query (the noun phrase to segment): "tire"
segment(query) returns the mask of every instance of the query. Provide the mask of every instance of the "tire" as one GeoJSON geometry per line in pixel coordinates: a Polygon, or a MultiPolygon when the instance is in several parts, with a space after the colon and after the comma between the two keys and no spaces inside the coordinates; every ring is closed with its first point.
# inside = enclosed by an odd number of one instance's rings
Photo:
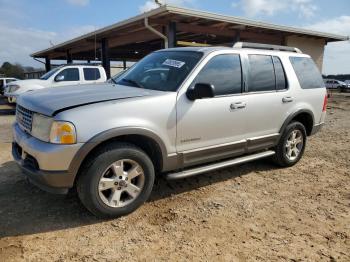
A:
{"type": "Polygon", "coordinates": [[[125,143],[113,143],[98,150],[93,156],[88,159],[87,164],[83,166],[79,175],[77,182],[77,189],[78,195],[83,205],[92,213],[96,216],[102,218],[114,218],[126,215],[132,212],[142,205],[149,197],[153,187],[155,176],[154,166],[147,154],[139,148],[131,144],[125,143]]]}
{"type": "Polygon", "coordinates": [[[278,165],[282,167],[289,167],[294,165],[300,160],[303,155],[305,149],[306,143],[306,138],[307,136],[305,128],[303,124],[299,122],[294,121],[289,124],[288,125],[283,132],[278,144],[275,148],[275,154],[273,157],[274,162],[278,165]],[[293,141],[293,134],[296,134],[296,138],[292,144],[290,141],[293,141]],[[298,150],[288,150],[292,148],[296,148],[298,150]],[[289,143],[289,148],[288,146],[289,143]]]}

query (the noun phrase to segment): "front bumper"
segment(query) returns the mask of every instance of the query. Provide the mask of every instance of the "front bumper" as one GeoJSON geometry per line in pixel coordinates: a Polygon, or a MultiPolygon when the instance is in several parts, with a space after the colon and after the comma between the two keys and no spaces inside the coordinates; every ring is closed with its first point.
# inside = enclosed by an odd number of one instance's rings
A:
{"type": "Polygon", "coordinates": [[[63,194],[68,192],[69,188],[73,187],[74,183],[75,175],[68,171],[72,159],[80,148],[82,144],[66,145],[57,145],[44,142],[33,137],[26,133],[15,123],[13,126],[13,134],[14,140],[12,146],[12,152],[14,160],[18,163],[23,172],[33,184],[46,191],[53,193],[63,194]]]}

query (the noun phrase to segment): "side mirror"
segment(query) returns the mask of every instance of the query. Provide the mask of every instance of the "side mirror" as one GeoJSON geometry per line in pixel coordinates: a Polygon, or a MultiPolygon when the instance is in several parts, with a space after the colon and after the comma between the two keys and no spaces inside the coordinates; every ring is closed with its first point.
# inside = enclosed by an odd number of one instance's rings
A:
{"type": "Polygon", "coordinates": [[[186,95],[188,99],[193,101],[197,99],[207,98],[211,98],[214,97],[214,87],[212,84],[202,83],[198,83],[188,89],[186,93],[186,95]]]}
{"type": "Polygon", "coordinates": [[[57,75],[54,80],[57,82],[64,81],[65,78],[64,75],[57,75]]]}

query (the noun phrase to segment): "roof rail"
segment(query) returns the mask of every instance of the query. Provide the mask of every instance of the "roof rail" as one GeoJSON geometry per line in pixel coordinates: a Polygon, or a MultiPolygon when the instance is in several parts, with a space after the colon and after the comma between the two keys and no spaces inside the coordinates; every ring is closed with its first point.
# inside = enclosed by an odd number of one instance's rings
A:
{"type": "Polygon", "coordinates": [[[58,65],[61,66],[100,66],[103,64],[99,63],[93,63],[89,62],[91,63],[71,63],[58,65]]]}
{"type": "Polygon", "coordinates": [[[285,51],[298,53],[302,53],[303,52],[299,49],[295,47],[293,47],[277,45],[264,44],[247,42],[236,42],[233,47],[236,48],[250,48],[257,49],[272,50],[285,51]]]}

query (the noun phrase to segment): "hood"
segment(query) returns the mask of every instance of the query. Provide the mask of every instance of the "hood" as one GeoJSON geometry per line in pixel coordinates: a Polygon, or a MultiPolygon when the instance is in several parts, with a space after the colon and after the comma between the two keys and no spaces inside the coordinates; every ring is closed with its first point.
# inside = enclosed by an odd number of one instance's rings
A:
{"type": "Polygon", "coordinates": [[[13,85],[12,84],[21,86],[28,85],[37,85],[46,86],[47,82],[47,81],[39,79],[28,79],[26,80],[20,80],[11,82],[9,85],[13,85]]]}
{"type": "Polygon", "coordinates": [[[114,100],[163,94],[164,92],[124,86],[105,83],[93,84],[58,87],[25,93],[18,97],[17,103],[25,108],[35,112],[50,116],[54,115],[61,111],[89,104],[114,100]]]}

